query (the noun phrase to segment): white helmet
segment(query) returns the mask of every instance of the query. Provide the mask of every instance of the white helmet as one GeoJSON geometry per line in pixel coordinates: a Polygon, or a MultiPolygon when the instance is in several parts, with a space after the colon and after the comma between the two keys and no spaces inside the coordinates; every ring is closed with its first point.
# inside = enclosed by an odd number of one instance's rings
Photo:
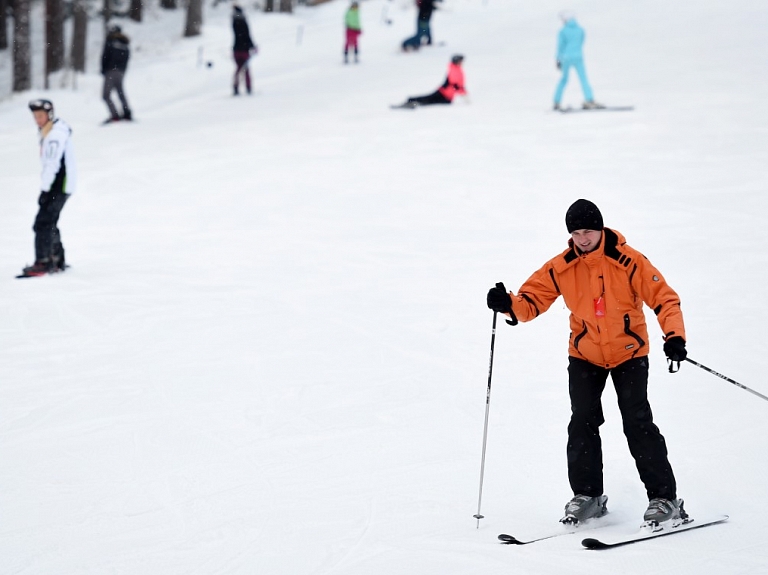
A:
{"type": "Polygon", "coordinates": [[[28,106],[31,111],[46,111],[48,115],[49,120],[54,120],[54,110],[52,102],[48,100],[44,99],[37,99],[29,102],[28,106]]]}

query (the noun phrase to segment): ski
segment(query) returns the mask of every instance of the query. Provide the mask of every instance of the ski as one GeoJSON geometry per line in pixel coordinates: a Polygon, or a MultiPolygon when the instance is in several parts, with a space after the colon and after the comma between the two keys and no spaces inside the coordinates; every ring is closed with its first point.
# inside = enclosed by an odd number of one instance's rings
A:
{"type": "Polygon", "coordinates": [[[582,541],[582,545],[587,549],[598,550],[608,549],[656,538],[679,533],[694,529],[700,528],[722,523],[728,520],[729,515],[719,515],[703,521],[696,521],[690,519],[676,527],[669,527],[654,531],[644,528],[632,535],[608,537],[602,539],[592,538],[587,538],[582,541]]]}
{"type": "Polygon", "coordinates": [[[390,108],[393,109],[406,109],[413,110],[415,109],[419,106],[415,104],[403,103],[405,104],[395,105],[391,105],[390,108]]]}
{"type": "Polygon", "coordinates": [[[531,539],[521,540],[511,535],[502,533],[498,535],[498,539],[502,544],[509,545],[525,545],[576,533],[610,526],[614,523],[599,520],[602,518],[596,518],[588,520],[580,525],[564,524],[560,530],[538,537],[531,539]]]}
{"type": "Polygon", "coordinates": [[[602,107],[584,109],[586,108],[581,108],[567,107],[556,110],[564,114],[569,113],[588,112],[611,111],[633,111],[635,106],[604,106],[602,107]]]}

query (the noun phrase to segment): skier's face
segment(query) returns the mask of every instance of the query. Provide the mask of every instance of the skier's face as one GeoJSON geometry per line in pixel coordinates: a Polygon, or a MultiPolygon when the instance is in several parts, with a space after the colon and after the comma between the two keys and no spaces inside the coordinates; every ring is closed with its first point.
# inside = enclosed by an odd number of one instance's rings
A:
{"type": "Polygon", "coordinates": [[[598,246],[602,236],[602,231],[582,229],[583,230],[576,230],[570,234],[575,244],[582,253],[588,253],[594,250],[598,246]]]}
{"type": "Polygon", "coordinates": [[[48,112],[43,110],[35,110],[31,113],[33,113],[34,119],[38,127],[41,128],[47,124],[49,120],[48,116],[48,112]]]}

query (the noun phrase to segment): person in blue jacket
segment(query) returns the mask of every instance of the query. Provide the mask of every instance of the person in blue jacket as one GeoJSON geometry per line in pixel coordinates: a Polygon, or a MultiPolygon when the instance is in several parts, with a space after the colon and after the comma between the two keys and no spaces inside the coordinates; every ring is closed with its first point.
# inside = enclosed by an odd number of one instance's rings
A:
{"type": "Polygon", "coordinates": [[[584,96],[583,108],[590,109],[604,107],[594,101],[592,89],[587,78],[582,49],[585,38],[585,31],[576,21],[574,13],[568,11],[560,12],[560,17],[563,22],[563,26],[558,35],[556,62],[557,68],[563,73],[557,86],[554,98],[554,110],[560,110],[563,92],[567,84],[570,68],[574,68],[579,78],[584,96]]]}

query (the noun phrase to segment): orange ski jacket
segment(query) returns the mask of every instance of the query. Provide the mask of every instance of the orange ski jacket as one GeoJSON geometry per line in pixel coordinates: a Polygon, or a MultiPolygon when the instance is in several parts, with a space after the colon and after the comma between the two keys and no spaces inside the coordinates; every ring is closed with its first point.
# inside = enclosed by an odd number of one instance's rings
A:
{"type": "Polygon", "coordinates": [[[521,322],[530,321],[546,311],[561,294],[571,313],[569,355],[608,369],[612,368],[632,358],[646,356],[649,352],[648,333],[642,306],[646,304],[654,311],[665,338],[678,335],[685,340],[684,322],[678,295],[666,282],[659,271],[641,253],[627,245],[624,236],[613,230],[604,227],[600,245],[592,252],[583,254],[574,247],[573,241],[569,239],[569,249],[549,261],[522,285],[517,295],[510,293],[513,313],[521,322]]]}

